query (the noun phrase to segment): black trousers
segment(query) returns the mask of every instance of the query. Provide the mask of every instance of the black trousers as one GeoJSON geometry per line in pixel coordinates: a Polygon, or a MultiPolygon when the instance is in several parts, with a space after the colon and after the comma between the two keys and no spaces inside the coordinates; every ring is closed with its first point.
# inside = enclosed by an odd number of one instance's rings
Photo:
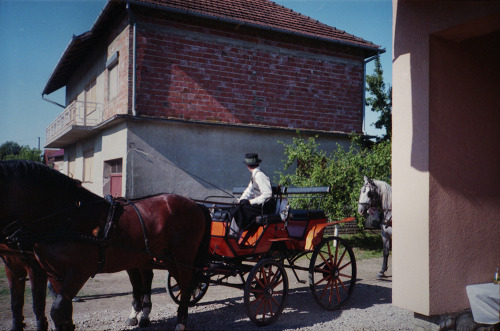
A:
{"type": "Polygon", "coordinates": [[[255,217],[264,214],[271,214],[275,212],[276,207],[276,203],[275,199],[271,199],[264,204],[264,206],[261,204],[252,205],[250,204],[240,204],[234,207],[230,212],[231,216],[234,217],[235,221],[238,226],[240,230],[243,230],[251,224],[255,217]]]}

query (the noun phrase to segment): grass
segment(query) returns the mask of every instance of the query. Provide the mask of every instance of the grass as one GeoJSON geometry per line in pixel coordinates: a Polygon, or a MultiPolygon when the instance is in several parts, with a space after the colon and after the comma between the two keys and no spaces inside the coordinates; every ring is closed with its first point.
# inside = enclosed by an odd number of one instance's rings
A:
{"type": "Polygon", "coordinates": [[[383,246],[382,239],[380,234],[364,232],[352,235],[342,235],[341,237],[346,240],[346,241],[353,250],[356,260],[360,260],[374,258],[383,256],[383,246]]]}

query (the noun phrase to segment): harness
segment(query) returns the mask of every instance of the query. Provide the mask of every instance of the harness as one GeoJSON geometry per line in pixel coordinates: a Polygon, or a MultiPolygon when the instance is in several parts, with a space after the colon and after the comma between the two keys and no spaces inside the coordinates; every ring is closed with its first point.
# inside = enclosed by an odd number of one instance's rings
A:
{"type": "Polygon", "coordinates": [[[145,250],[148,255],[152,256],[149,246],[149,240],[148,240],[146,228],[142,215],[137,207],[132,201],[125,199],[114,199],[111,195],[107,195],[103,198],[110,204],[108,215],[102,236],[98,240],[99,251],[98,256],[98,266],[96,272],[92,277],[93,277],[102,270],[105,262],[105,253],[108,248],[112,245],[110,238],[110,236],[115,224],[115,216],[117,208],[121,208],[126,205],[131,205],[138,217],[143,233],[144,240],[145,244],[145,250]]]}
{"type": "Polygon", "coordinates": [[[358,202],[358,206],[359,205],[369,208],[374,208],[383,210],[383,215],[382,224],[386,227],[384,228],[392,227],[392,208],[383,208],[379,190],[375,184],[372,179],[368,179],[368,181],[363,185],[362,190],[363,194],[368,187],[371,191],[367,194],[370,199],[370,203],[364,203],[358,202]],[[373,196],[369,195],[373,192],[373,196]]]}
{"type": "MultiPolygon", "coordinates": [[[[5,227],[0,238],[0,242],[15,244],[27,263],[30,260],[28,256],[29,252],[23,247],[27,242],[31,244],[41,239],[50,240],[70,240],[81,241],[89,243],[94,243],[98,245],[98,259],[96,272],[92,277],[101,271],[105,262],[105,254],[107,249],[111,246],[119,246],[125,249],[138,252],[144,252],[150,256],[152,256],[149,246],[149,241],[144,220],[138,208],[132,201],[124,199],[114,199],[112,196],[108,195],[103,198],[110,205],[104,229],[97,234],[90,235],[81,233],[68,232],[63,230],[55,233],[35,233],[23,232],[41,222],[51,219],[54,221],[61,221],[55,217],[70,213],[67,220],[71,220],[71,213],[78,208],[84,208],[97,202],[92,202],[87,204],[83,204],[78,201],[72,206],[40,218],[27,225],[20,224],[17,219],[5,227]],[[117,219],[118,209],[126,205],[131,205],[137,215],[142,229],[145,246],[145,250],[130,247],[113,243],[110,238],[117,219]]],[[[57,279],[61,277],[52,277],[57,279]]],[[[32,263],[28,264],[33,267],[32,263]]]]}

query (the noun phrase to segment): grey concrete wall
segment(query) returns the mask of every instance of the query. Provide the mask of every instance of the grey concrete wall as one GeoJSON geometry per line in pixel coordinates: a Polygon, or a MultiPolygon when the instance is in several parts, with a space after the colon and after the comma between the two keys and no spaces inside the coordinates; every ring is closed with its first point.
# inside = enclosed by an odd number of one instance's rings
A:
{"type": "MultiPolygon", "coordinates": [[[[297,136],[294,131],[188,123],[171,121],[156,121],[144,120],[128,122],[127,182],[126,197],[133,198],[164,192],[178,194],[201,200],[209,195],[229,196],[221,190],[231,193],[233,186],[247,186],[251,174],[242,163],[245,153],[256,152],[263,161],[261,167],[271,179],[273,184],[277,184],[277,171],[283,171],[284,146],[277,141],[289,143],[297,136]]],[[[324,135],[317,139],[321,149],[331,152],[337,149],[337,143],[347,146],[350,140],[332,135],[324,135]]]]}

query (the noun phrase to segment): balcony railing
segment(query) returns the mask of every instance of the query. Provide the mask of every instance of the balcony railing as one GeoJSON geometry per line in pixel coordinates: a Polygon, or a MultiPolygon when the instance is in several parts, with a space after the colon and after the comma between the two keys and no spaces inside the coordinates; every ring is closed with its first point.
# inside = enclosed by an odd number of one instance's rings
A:
{"type": "Polygon", "coordinates": [[[75,127],[92,127],[103,122],[103,109],[102,104],[91,102],[74,101],[52,122],[46,130],[46,141],[51,142],[75,127]]]}

